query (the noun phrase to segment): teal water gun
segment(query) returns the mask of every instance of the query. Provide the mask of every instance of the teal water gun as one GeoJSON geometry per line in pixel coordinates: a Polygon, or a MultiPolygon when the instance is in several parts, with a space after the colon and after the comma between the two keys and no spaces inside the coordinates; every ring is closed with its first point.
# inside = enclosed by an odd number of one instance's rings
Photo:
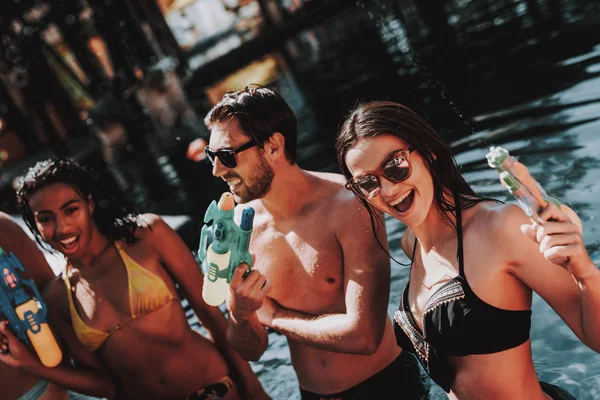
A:
{"type": "Polygon", "coordinates": [[[18,270],[25,272],[24,266],[13,253],[6,253],[0,246],[0,314],[8,320],[10,329],[18,339],[27,344],[30,342],[45,367],[55,367],[62,361],[62,353],[47,323],[47,308],[36,286],[32,280],[26,280],[21,277],[18,270]],[[33,291],[35,298],[28,294],[25,289],[27,287],[33,291]]]}
{"type": "Polygon", "coordinates": [[[252,267],[253,262],[252,257],[248,249],[251,235],[255,211],[250,207],[243,210],[239,227],[234,221],[234,212],[235,202],[231,193],[225,191],[217,204],[214,200],[209,206],[204,217],[205,224],[202,228],[198,253],[204,273],[203,298],[206,303],[212,306],[217,306],[225,302],[228,287],[235,269],[242,261],[252,267]]]}

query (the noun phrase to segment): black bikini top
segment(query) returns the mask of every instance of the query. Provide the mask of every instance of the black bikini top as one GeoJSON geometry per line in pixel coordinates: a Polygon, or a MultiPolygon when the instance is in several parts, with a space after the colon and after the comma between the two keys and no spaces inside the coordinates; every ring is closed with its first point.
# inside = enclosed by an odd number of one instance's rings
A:
{"type": "MultiPolygon", "coordinates": [[[[408,297],[410,278],[403,292],[401,303],[394,316],[394,325],[398,346],[415,354],[432,379],[446,391],[450,392],[450,387],[454,379],[454,373],[448,361],[448,356],[464,356],[472,354],[487,354],[499,352],[516,347],[528,340],[531,322],[531,310],[521,310],[517,311],[500,309],[484,302],[472,291],[467,281],[464,271],[461,212],[458,198],[455,197],[458,244],[459,275],[444,284],[428,299],[423,316],[423,333],[418,327],[409,308],[408,297]]],[[[416,238],[410,268],[416,254],[417,242],[416,238]]]]}

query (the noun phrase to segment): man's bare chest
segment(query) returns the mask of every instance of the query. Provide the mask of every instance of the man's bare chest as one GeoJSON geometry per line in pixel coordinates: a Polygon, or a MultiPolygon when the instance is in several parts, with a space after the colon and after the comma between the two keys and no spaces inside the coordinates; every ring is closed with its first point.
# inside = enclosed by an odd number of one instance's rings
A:
{"type": "Polygon", "coordinates": [[[316,298],[320,296],[329,298],[341,292],[343,281],[343,270],[341,249],[333,232],[320,232],[308,230],[299,230],[283,233],[271,228],[267,228],[253,233],[250,249],[255,255],[255,267],[269,279],[273,286],[269,296],[281,302],[289,301],[307,297],[316,298]]]}

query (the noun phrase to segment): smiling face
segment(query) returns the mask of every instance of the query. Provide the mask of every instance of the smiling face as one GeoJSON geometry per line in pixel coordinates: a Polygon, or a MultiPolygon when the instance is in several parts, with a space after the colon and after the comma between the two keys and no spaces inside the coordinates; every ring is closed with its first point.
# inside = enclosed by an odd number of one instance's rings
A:
{"type": "MultiPolygon", "coordinates": [[[[421,224],[426,218],[432,206],[434,197],[434,187],[431,175],[418,151],[413,151],[410,155],[408,161],[411,165],[411,174],[407,179],[399,183],[393,183],[383,176],[379,176],[380,190],[378,194],[366,200],[379,211],[386,213],[411,227],[421,224]]],[[[350,148],[345,157],[345,162],[354,179],[377,170],[384,163],[400,150],[407,150],[411,146],[404,139],[388,134],[383,134],[372,138],[363,138],[350,148]]]]}
{"type": "MultiPolygon", "coordinates": [[[[269,191],[274,175],[273,169],[266,158],[263,150],[256,146],[240,152],[235,155],[237,165],[233,168],[226,167],[217,157],[213,165],[213,175],[221,178],[227,183],[236,203],[245,203],[263,196],[269,191]]],[[[217,122],[212,124],[209,146],[213,151],[225,149],[235,149],[246,143],[251,139],[244,134],[236,120],[234,119],[229,122],[217,122]]]]}
{"type": "Polygon", "coordinates": [[[44,241],[54,248],[70,258],[75,259],[81,258],[88,248],[94,237],[96,237],[97,228],[93,219],[94,204],[92,200],[85,199],[73,186],[63,183],[52,183],[38,190],[29,197],[29,204],[32,211],[37,229],[44,241]]]}

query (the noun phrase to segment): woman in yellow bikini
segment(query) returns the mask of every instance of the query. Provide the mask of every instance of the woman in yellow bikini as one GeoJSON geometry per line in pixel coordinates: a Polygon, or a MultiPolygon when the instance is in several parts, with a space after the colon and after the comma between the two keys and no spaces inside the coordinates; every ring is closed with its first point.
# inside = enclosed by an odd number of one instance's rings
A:
{"type": "MultiPolygon", "coordinates": [[[[13,357],[12,362],[44,378],[76,391],[100,397],[126,399],[269,399],[247,363],[226,345],[226,320],[219,309],[207,306],[202,298],[203,275],[192,254],[178,235],[157,215],[136,216],[120,211],[101,188],[97,179],[89,170],[70,159],[46,160],[31,168],[23,179],[16,195],[24,219],[36,237],[62,253],[68,261],[63,274],[47,286],[44,296],[49,306],[49,318],[54,329],[63,340],[73,361],[52,369],[44,368],[30,352],[9,336],[8,349],[13,357]],[[212,341],[192,330],[181,305],[179,292],[186,297],[201,322],[212,337],[212,341]]],[[[6,328],[1,325],[0,330],[6,334],[6,328]]]]}

